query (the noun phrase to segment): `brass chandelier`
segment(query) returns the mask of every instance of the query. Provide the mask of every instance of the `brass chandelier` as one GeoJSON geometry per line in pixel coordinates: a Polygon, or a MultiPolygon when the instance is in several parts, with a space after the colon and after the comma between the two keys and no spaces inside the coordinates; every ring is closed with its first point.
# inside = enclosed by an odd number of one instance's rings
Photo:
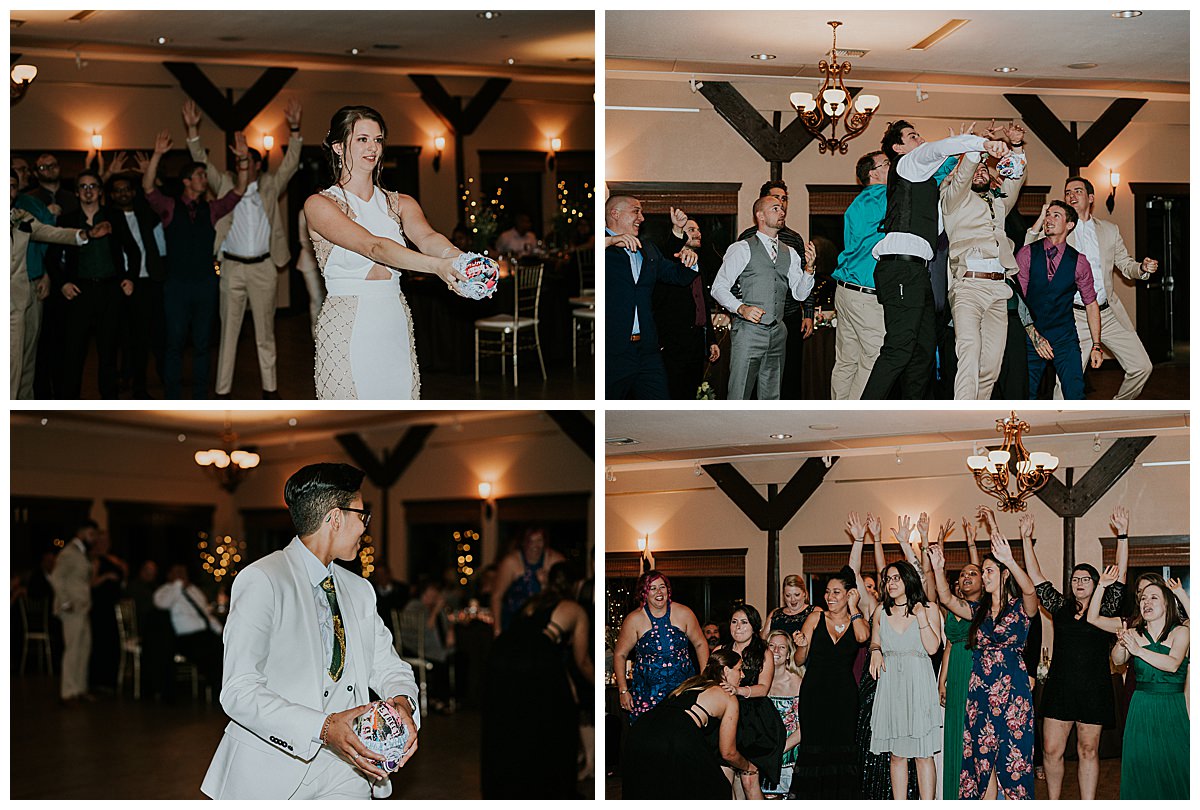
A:
{"type": "Polygon", "coordinates": [[[1010,417],[996,420],[996,430],[1004,435],[1001,449],[991,451],[986,455],[971,455],[967,460],[967,465],[972,472],[977,485],[984,493],[996,498],[1000,508],[1007,512],[1020,512],[1026,510],[1026,500],[1044,486],[1050,479],[1059,462],[1058,458],[1046,452],[1029,453],[1023,445],[1021,435],[1029,430],[1029,424],[1018,418],[1015,412],[1010,412],[1010,417]],[[1014,494],[1010,489],[1010,470],[1016,472],[1012,482],[1017,486],[1014,494]]]}
{"type": "Polygon", "coordinates": [[[248,472],[260,464],[261,458],[254,447],[239,447],[237,434],[233,431],[230,418],[226,417],[222,438],[223,447],[199,451],[194,454],[194,461],[201,467],[207,469],[221,488],[231,493],[236,490],[248,472]]]}
{"type": "Polygon", "coordinates": [[[790,101],[804,126],[818,142],[820,153],[847,154],[848,142],[865,131],[880,103],[879,96],[861,92],[850,105],[844,79],[851,69],[851,62],[838,61],[836,47],[836,28],[841,25],[841,21],[828,21],[833,30],[833,44],[829,60],[822,59],[818,66],[824,80],[818,93],[795,92],[790,95],[790,101]],[[837,129],[840,122],[845,131],[842,137],[837,137],[837,129]],[[830,133],[827,137],[823,131],[830,123],[830,133]]]}

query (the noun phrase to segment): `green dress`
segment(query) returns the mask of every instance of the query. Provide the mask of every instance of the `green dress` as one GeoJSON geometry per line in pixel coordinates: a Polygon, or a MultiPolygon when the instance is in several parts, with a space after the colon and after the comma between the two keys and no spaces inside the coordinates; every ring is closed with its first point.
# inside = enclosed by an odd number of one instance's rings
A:
{"type": "Polygon", "coordinates": [[[942,666],[948,666],[944,722],[942,798],[956,799],[958,795],[963,752],[963,737],[966,726],[966,710],[968,683],[972,669],[973,653],[964,647],[971,624],[967,621],[947,611],[944,626],[947,643],[942,666]]]}
{"type": "MultiPolygon", "coordinates": [[[[1186,656],[1175,673],[1164,672],[1137,658],[1132,661],[1136,678],[1136,688],[1129,706],[1123,740],[1120,791],[1120,799],[1189,799],[1189,722],[1184,693],[1188,662],[1186,656]]],[[[1143,644],[1143,649],[1165,654],[1170,653],[1167,644],[1157,643],[1143,644]]]]}

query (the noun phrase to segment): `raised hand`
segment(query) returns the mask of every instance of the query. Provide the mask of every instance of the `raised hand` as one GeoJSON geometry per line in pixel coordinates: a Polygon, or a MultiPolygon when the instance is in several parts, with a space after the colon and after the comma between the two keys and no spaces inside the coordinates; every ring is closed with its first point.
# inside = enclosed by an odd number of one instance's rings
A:
{"type": "MultiPolygon", "coordinates": [[[[848,516],[846,527],[855,542],[863,542],[864,540],[867,527],[860,518],[858,512],[850,512],[848,516]]],[[[868,515],[868,521],[871,516],[868,515]]]]}
{"type": "Polygon", "coordinates": [[[1166,581],[1168,589],[1174,594],[1178,596],[1180,593],[1184,592],[1183,586],[1181,580],[1176,578],[1171,578],[1166,581]]]}
{"type": "Polygon", "coordinates": [[[927,551],[931,564],[934,569],[939,571],[944,569],[945,561],[944,555],[940,545],[932,545],[927,551]]]}
{"type": "Polygon", "coordinates": [[[1111,565],[1106,567],[1100,576],[1097,586],[1098,590],[1103,590],[1116,582],[1119,576],[1119,568],[1115,565],[1111,565]]]}
{"type": "Polygon", "coordinates": [[[234,143],[229,147],[231,152],[240,160],[248,157],[248,148],[244,132],[240,131],[234,133],[234,143]]]}
{"type": "Polygon", "coordinates": [[[1018,519],[1020,536],[1023,540],[1027,539],[1032,540],[1034,537],[1035,522],[1033,516],[1028,513],[1022,513],[1018,519]]]}
{"type": "Polygon", "coordinates": [[[1127,535],[1129,526],[1130,514],[1127,508],[1119,505],[1110,518],[1110,527],[1119,535],[1127,535]]]}
{"type": "Polygon", "coordinates": [[[848,608],[851,615],[857,613],[859,608],[860,595],[857,588],[852,588],[847,591],[848,608]]]}
{"type": "Polygon", "coordinates": [[[1011,150],[1007,143],[1003,141],[993,140],[987,140],[984,144],[984,151],[991,156],[998,159],[1005,157],[1011,150]]]}
{"type": "Polygon", "coordinates": [[[817,255],[817,251],[813,242],[810,239],[805,245],[805,251],[806,271],[810,274],[814,274],[815,270],[817,255]]]}
{"type": "Polygon", "coordinates": [[[677,253],[673,255],[678,258],[683,266],[689,268],[693,268],[696,264],[698,260],[698,256],[691,248],[685,247],[677,253]]]}
{"type": "Polygon", "coordinates": [[[145,174],[149,167],[150,159],[146,153],[142,152],[138,152],[133,155],[133,158],[135,165],[134,171],[140,174],[145,174]]]}
{"type": "Polygon", "coordinates": [[[672,224],[676,230],[682,230],[687,223],[688,217],[686,213],[681,209],[671,206],[669,209],[670,213],[670,217],[672,224]]]}
{"type": "Polygon", "coordinates": [[[897,542],[906,545],[911,534],[912,530],[912,526],[910,517],[906,515],[904,516],[897,516],[897,528],[892,530],[892,534],[897,542]]]}
{"type": "Polygon", "coordinates": [[[808,640],[800,630],[795,630],[792,634],[793,643],[798,647],[808,647],[808,640]]]}
{"type": "Polygon", "coordinates": [[[114,154],[109,164],[109,171],[111,175],[115,175],[120,174],[125,171],[125,165],[129,158],[128,153],[121,151],[114,154]]]}
{"type": "Polygon", "coordinates": [[[923,545],[928,545],[928,534],[930,522],[929,515],[925,512],[921,512],[918,518],[916,526],[923,545]]]}
{"type": "Polygon", "coordinates": [[[302,108],[300,103],[296,98],[291,98],[287,103],[285,107],[284,114],[290,129],[296,129],[300,128],[302,108]]]}
{"type": "Polygon", "coordinates": [[[977,535],[977,530],[974,522],[965,517],[961,517],[961,523],[967,540],[973,543],[976,539],[977,535]]]}
{"type": "Polygon", "coordinates": [[[953,518],[948,518],[944,524],[940,528],[937,536],[936,544],[940,546],[947,540],[952,533],[955,523],[953,518]]]}
{"type": "Polygon", "coordinates": [[[881,541],[884,539],[882,533],[881,519],[868,513],[867,518],[867,529],[875,541],[881,541]]]}
{"type": "Polygon", "coordinates": [[[991,550],[994,557],[1001,563],[1010,568],[1015,562],[1009,542],[1002,534],[997,531],[991,534],[991,550]]]}
{"type": "Polygon", "coordinates": [[[993,510],[989,507],[981,505],[977,509],[977,518],[980,524],[991,534],[995,532],[998,528],[993,510]]]}
{"type": "Polygon", "coordinates": [[[197,104],[191,99],[187,99],[182,106],[182,116],[186,127],[192,129],[199,126],[201,119],[201,114],[197,104]]]}
{"type": "Polygon", "coordinates": [[[1003,128],[1004,135],[1010,145],[1023,144],[1026,137],[1026,130],[1020,123],[1012,122],[1003,128]]]}
{"type": "Polygon", "coordinates": [[[154,153],[161,156],[170,150],[173,142],[172,141],[169,130],[164,129],[157,134],[155,144],[154,153]]]}
{"type": "MultiPolygon", "coordinates": [[[[964,122],[960,124],[959,135],[973,135],[975,134],[974,130],[977,122],[972,122],[968,124],[964,122]]],[[[953,134],[952,129],[951,132],[953,134]]]]}

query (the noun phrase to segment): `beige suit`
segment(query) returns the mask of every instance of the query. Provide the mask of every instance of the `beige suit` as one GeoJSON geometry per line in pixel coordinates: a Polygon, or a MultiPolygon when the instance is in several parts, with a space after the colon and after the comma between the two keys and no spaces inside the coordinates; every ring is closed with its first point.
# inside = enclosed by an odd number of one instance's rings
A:
{"type": "Polygon", "coordinates": [[[39,323],[36,294],[28,277],[27,251],[29,240],[78,246],[78,230],[45,225],[27,212],[19,209],[11,209],[10,229],[10,399],[18,398],[22,389],[31,391],[39,323]],[[25,224],[30,230],[22,229],[25,224]]]}
{"type": "Polygon", "coordinates": [[[53,611],[62,623],[64,643],[62,665],[61,698],[65,700],[86,694],[88,690],[87,677],[91,646],[91,628],[90,619],[92,566],[82,541],[76,538],[71,540],[57,557],[54,569],[49,578],[54,591],[53,611]]]}
{"type": "MultiPolygon", "coordinates": [[[[1117,225],[1093,217],[1100,254],[1099,272],[1103,273],[1105,292],[1108,306],[1101,311],[1101,340],[1105,348],[1117,361],[1125,372],[1125,377],[1114,399],[1133,399],[1139,396],[1154,368],[1114,288],[1116,283],[1113,269],[1132,280],[1147,279],[1151,274],[1142,271],[1141,264],[1129,255],[1117,225]]],[[[1073,309],[1084,367],[1087,368],[1092,339],[1087,323],[1085,310],[1073,309]]],[[[1043,237],[1043,233],[1031,231],[1026,234],[1026,244],[1043,237]]],[[[1073,229],[1067,238],[1067,244],[1078,249],[1073,229]]],[[[1061,399],[1061,389],[1056,386],[1055,399],[1061,399]]]]}
{"type": "MultiPolygon", "coordinates": [[[[217,369],[216,392],[220,395],[229,393],[232,385],[238,340],[247,302],[252,312],[263,391],[277,390],[274,321],[278,288],[278,268],[285,268],[289,263],[288,231],[279,200],[300,163],[302,139],[294,133],[289,140],[286,152],[275,171],[263,173],[257,182],[264,213],[270,225],[269,259],[249,265],[221,256],[220,301],[221,335],[217,369]]],[[[192,158],[206,163],[210,182],[218,198],[235,188],[236,180],[232,173],[221,171],[211,162],[198,137],[187,141],[192,158]]],[[[237,213],[237,208],[217,222],[214,251],[219,253],[237,213]]]]}

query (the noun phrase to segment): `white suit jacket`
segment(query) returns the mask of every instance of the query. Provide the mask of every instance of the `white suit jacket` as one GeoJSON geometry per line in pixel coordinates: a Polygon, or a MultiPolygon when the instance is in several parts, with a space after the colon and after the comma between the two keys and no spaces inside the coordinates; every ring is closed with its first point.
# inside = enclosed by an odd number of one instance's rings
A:
{"type": "Polygon", "coordinates": [[[49,577],[54,593],[53,615],[61,616],[68,614],[87,616],[91,605],[91,586],[92,566],[86,551],[79,547],[81,541],[74,537],[58,555],[54,569],[49,577]]]}
{"type": "MultiPolygon", "coordinates": [[[[231,719],[200,789],[211,798],[288,798],[301,783],[322,745],[317,741],[325,716],[322,690],[330,653],[321,642],[312,588],[301,554],[307,553],[297,537],[284,549],[273,553],[244,569],[235,577],[224,635],[224,671],[220,702],[231,719]]],[[[417,700],[418,689],[410,666],[395,652],[391,634],[378,615],[373,587],[361,577],[334,565],[334,580],[347,641],[346,669],[335,687],[353,691],[356,706],[369,702],[368,686],[384,699],[403,694],[417,700]]],[[[390,782],[385,781],[374,789],[377,796],[390,795],[390,782]]]]}

